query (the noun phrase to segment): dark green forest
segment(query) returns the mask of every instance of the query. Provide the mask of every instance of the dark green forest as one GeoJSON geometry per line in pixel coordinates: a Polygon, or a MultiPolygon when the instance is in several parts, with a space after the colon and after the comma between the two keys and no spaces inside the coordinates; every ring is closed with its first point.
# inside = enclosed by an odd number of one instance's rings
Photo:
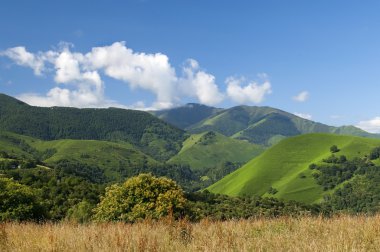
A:
{"type": "Polygon", "coordinates": [[[318,184],[322,185],[325,191],[333,190],[333,192],[325,196],[324,206],[335,212],[360,213],[377,213],[380,209],[380,167],[374,163],[379,160],[380,148],[376,147],[369,153],[360,158],[354,158],[350,161],[343,155],[338,155],[340,151],[332,146],[331,150],[332,155],[324,160],[319,164],[312,164],[308,167],[314,171],[313,176],[318,184]]]}
{"type": "Polygon", "coordinates": [[[96,140],[125,141],[133,144],[146,153],[158,160],[166,160],[177,153],[181,148],[181,144],[186,137],[185,132],[153,116],[146,112],[114,108],[102,109],[85,109],[58,107],[43,108],[30,106],[11,97],[0,94],[0,130],[8,131],[37,138],[44,140],[67,139],[83,139],[96,140]]]}

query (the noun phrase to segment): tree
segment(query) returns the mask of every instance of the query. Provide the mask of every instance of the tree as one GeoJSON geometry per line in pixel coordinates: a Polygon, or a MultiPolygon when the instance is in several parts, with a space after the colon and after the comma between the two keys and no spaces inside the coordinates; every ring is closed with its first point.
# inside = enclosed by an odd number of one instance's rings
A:
{"type": "Polygon", "coordinates": [[[44,218],[45,212],[43,208],[39,203],[39,199],[35,190],[25,185],[20,184],[15,182],[11,179],[5,178],[0,178],[0,221],[13,220],[17,220],[21,221],[28,220],[38,220],[44,218]]]}
{"type": "Polygon", "coordinates": [[[337,146],[338,145],[332,145],[330,148],[330,152],[333,153],[339,152],[340,151],[337,146]]]}
{"type": "Polygon", "coordinates": [[[84,223],[90,221],[92,212],[92,210],[94,207],[95,206],[85,200],[83,200],[69,209],[68,211],[67,218],[68,220],[80,223],[84,223]]]}
{"type": "Polygon", "coordinates": [[[150,174],[142,174],[131,178],[121,185],[112,185],[106,189],[105,196],[101,198],[101,201],[95,209],[95,220],[102,221],[121,221],[132,222],[146,218],[153,219],[158,219],[164,216],[171,214],[175,217],[178,217],[184,209],[186,201],[182,189],[172,180],[163,177],[159,178],[155,177],[150,174]]]}
{"type": "Polygon", "coordinates": [[[380,147],[375,147],[377,148],[374,148],[371,152],[369,156],[370,160],[374,160],[380,157],[380,147]]]}

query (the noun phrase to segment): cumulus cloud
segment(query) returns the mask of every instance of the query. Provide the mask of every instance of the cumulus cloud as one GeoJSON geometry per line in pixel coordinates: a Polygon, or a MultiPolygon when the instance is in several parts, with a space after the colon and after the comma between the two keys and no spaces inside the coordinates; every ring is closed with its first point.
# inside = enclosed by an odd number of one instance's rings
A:
{"type": "Polygon", "coordinates": [[[368,132],[375,133],[380,133],[380,117],[373,117],[375,118],[365,121],[361,121],[355,126],[362,129],[368,132]]]}
{"type": "Polygon", "coordinates": [[[14,47],[0,53],[1,56],[6,56],[13,60],[15,63],[21,66],[31,67],[36,75],[41,75],[41,74],[44,69],[44,62],[45,58],[43,54],[35,55],[26,51],[26,47],[14,47]]]}
{"type": "Polygon", "coordinates": [[[305,102],[309,97],[309,92],[307,91],[303,91],[301,92],[297,95],[293,97],[293,101],[294,100],[298,102],[305,102]]]}
{"type": "Polygon", "coordinates": [[[106,75],[115,79],[126,82],[133,88],[141,88],[152,92],[157,96],[156,106],[160,108],[165,108],[173,106],[173,102],[175,97],[175,90],[177,79],[174,68],[170,65],[168,57],[160,53],[153,54],[137,53],[133,52],[133,50],[126,47],[124,42],[117,42],[109,46],[92,48],[92,51],[85,55],[84,66],[90,69],[103,70],[106,75]]]}
{"type": "Polygon", "coordinates": [[[197,61],[193,59],[189,59],[183,68],[184,77],[180,79],[180,85],[179,87],[184,95],[189,96],[197,97],[200,102],[207,105],[214,105],[219,103],[224,99],[224,95],[220,92],[216,83],[215,82],[215,77],[201,70],[197,61]]]}
{"type": "MultiPolygon", "coordinates": [[[[227,82],[228,86],[226,95],[218,89],[215,76],[202,69],[197,61],[193,59],[188,59],[181,69],[181,74],[177,75],[175,68],[171,65],[167,56],[161,53],[155,53],[151,54],[136,52],[126,46],[125,42],[116,42],[110,45],[92,48],[88,53],[73,52],[73,44],[60,43],[57,49],[44,52],[31,53],[27,51],[25,47],[16,47],[0,52],[0,56],[6,56],[19,65],[33,69],[35,75],[52,74],[56,85],[44,95],[38,94],[22,94],[18,97],[29,104],[41,106],[105,107],[109,105],[116,106],[123,106],[107,100],[104,94],[105,86],[102,76],[106,76],[125,83],[133,89],[142,89],[155,94],[156,100],[147,107],[158,109],[168,108],[178,104],[183,97],[194,97],[201,103],[208,105],[215,105],[223,101],[226,96],[239,103],[251,102],[258,103],[264,100],[265,96],[271,93],[271,85],[268,80],[261,84],[253,82],[243,86],[243,79],[228,78],[227,82]]],[[[145,103],[139,103],[136,107],[145,107],[145,103]]]]}
{"type": "Polygon", "coordinates": [[[305,113],[299,113],[295,112],[294,114],[299,117],[310,120],[312,119],[312,115],[305,113]]]}
{"type": "Polygon", "coordinates": [[[56,87],[52,89],[44,96],[36,94],[23,94],[17,97],[21,100],[31,105],[47,107],[54,106],[79,107],[104,107],[104,100],[99,97],[95,92],[89,91],[84,88],[81,88],[77,90],[71,90],[63,88],[56,87]]]}
{"type": "Polygon", "coordinates": [[[244,86],[243,87],[244,78],[237,78],[231,77],[226,80],[227,86],[227,94],[229,98],[236,102],[241,104],[248,103],[260,103],[264,100],[266,95],[271,94],[272,91],[270,82],[266,79],[261,85],[256,82],[251,82],[244,86]]]}

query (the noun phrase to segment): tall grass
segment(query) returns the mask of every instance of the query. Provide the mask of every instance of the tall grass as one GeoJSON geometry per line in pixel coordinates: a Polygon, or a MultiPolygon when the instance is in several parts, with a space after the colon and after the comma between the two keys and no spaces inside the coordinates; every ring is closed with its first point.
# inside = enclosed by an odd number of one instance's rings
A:
{"type": "Polygon", "coordinates": [[[380,247],[380,215],[371,217],[357,216],[358,217],[343,216],[326,219],[319,217],[264,219],[215,222],[204,220],[199,223],[191,223],[184,221],[177,222],[166,220],[157,222],[149,221],[134,224],[116,223],[96,224],[48,223],[44,224],[26,223],[6,223],[0,224],[0,251],[378,251],[380,247]]]}

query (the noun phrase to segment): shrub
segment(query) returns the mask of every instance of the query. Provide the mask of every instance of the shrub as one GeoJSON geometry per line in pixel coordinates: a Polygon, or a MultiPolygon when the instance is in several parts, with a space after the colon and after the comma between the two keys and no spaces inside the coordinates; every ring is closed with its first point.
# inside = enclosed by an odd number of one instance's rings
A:
{"type": "Polygon", "coordinates": [[[39,199],[35,190],[25,185],[20,184],[15,182],[11,179],[5,178],[0,178],[0,221],[13,220],[23,221],[26,220],[38,220],[43,218],[45,211],[39,203],[39,199]]]}
{"type": "Polygon", "coordinates": [[[337,146],[338,145],[332,145],[330,148],[330,152],[333,153],[339,152],[340,151],[337,146]]]}
{"type": "Polygon", "coordinates": [[[106,188],[105,196],[101,198],[101,201],[95,209],[95,219],[99,221],[121,221],[132,222],[143,219],[158,219],[172,213],[174,217],[179,217],[182,211],[184,210],[186,201],[182,189],[172,180],[163,177],[159,178],[155,177],[150,174],[140,174],[139,176],[131,178],[121,185],[116,184],[106,188]]]}

